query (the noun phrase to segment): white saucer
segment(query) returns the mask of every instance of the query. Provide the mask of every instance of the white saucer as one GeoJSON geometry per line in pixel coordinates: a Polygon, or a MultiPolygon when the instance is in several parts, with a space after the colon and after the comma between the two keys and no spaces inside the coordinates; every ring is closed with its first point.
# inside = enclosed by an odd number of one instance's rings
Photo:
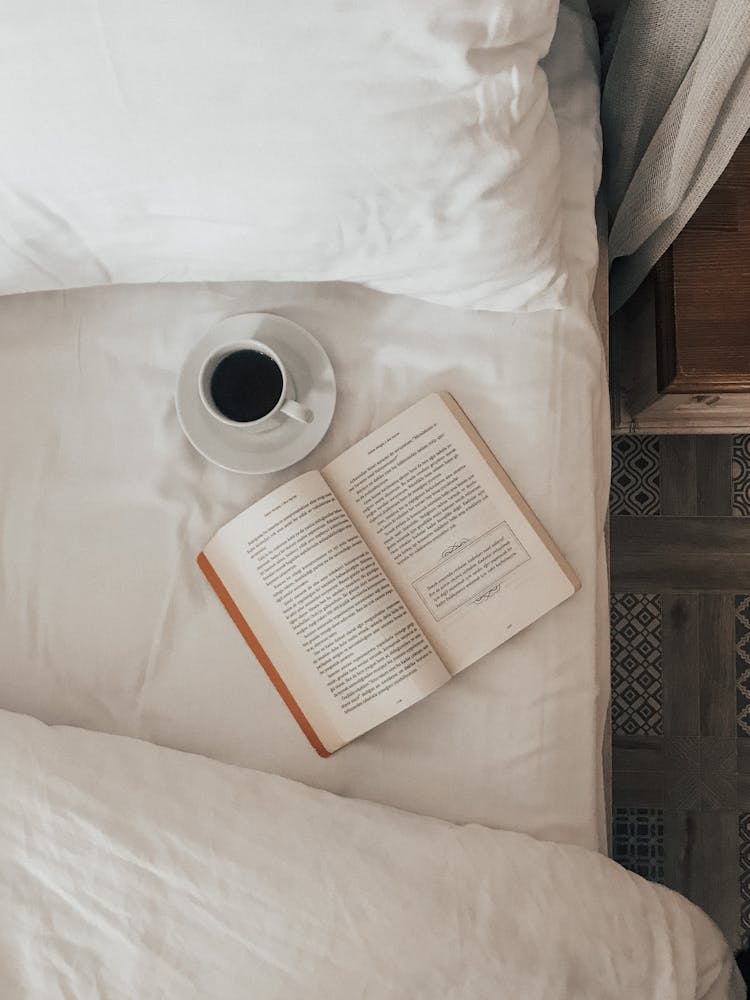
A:
{"type": "Polygon", "coordinates": [[[333,369],[323,348],[309,332],[286,318],[264,313],[247,313],[230,317],[220,322],[190,350],[179,374],[175,399],[177,414],[184,433],[197,451],[211,462],[227,470],[247,474],[263,474],[282,470],[301,460],[319,444],[329,427],[335,407],[336,391],[333,369]],[[273,427],[255,430],[227,426],[208,413],[198,395],[198,377],[203,361],[215,348],[240,339],[256,339],[268,345],[280,356],[294,385],[296,400],[313,411],[314,417],[311,423],[305,424],[286,417],[273,427]]]}

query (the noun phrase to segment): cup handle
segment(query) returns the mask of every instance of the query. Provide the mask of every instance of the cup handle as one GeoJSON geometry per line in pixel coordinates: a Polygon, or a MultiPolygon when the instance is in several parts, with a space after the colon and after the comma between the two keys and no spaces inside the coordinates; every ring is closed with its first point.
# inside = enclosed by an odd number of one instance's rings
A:
{"type": "Polygon", "coordinates": [[[281,407],[281,412],[287,416],[297,421],[308,424],[312,422],[314,418],[314,414],[310,409],[303,406],[294,400],[287,399],[281,407]]]}

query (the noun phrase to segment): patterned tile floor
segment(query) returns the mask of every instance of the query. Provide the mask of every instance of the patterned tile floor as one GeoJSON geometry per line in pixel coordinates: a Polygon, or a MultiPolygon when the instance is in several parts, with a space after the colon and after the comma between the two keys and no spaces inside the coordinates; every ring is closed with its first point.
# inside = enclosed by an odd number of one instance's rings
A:
{"type": "MultiPolygon", "coordinates": [[[[618,519],[641,518],[639,532],[656,527],[654,549],[662,583],[654,588],[650,565],[645,565],[636,586],[619,586],[617,561],[624,556],[613,543],[611,615],[613,758],[613,857],[631,870],[679,890],[703,907],[720,925],[734,947],[750,937],[750,588],[736,560],[726,557],[726,578],[703,585],[683,575],[678,543],[658,543],[658,520],[668,533],[668,521],[688,535],[692,517],[702,533],[691,535],[693,545],[720,532],[733,517],[750,517],[750,434],[730,438],[622,437],[613,438],[613,466],[610,505],[614,540],[618,519]],[[674,548],[674,568],[668,565],[674,548]]],[[[721,551],[706,550],[706,565],[723,566],[721,551]]]]}
{"type": "Polygon", "coordinates": [[[744,942],[750,941],[750,813],[739,814],[739,859],[740,881],[741,911],[741,931],[744,942]]]}
{"type": "Polygon", "coordinates": [[[610,514],[657,515],[660,511],[660,487],[659,438],[654,436],[643,436],[617,435],[613,437],[612,460],[612,482],[610,500],[610,514]]]}
{"type": "Polygon", "coordinates": [[[657,594],[614,594],[610,596],[612,696],[612,724],[614,733],[629,735],[661,735],[663,731],[662,712],[663,685],[661,627],[661,596],[657,594]]]}
{"type": "Polygon", "coordinates": [[[654,882],[664,883],[664,810],[656,808],[617,806],[613,810],[613,857],[630,870],[654,882]]]}
{"type": "Polygon", "coordinates": [[[750,737],[750,595],[735,595],[735,658],[737,689],[737,737],[750,737]]]}
{"type": "Polygon", "coordinates": [[[732,514],[739,516],[750,516],[750,435],[738,435],[733,438],[732,447],[732,514]]]}

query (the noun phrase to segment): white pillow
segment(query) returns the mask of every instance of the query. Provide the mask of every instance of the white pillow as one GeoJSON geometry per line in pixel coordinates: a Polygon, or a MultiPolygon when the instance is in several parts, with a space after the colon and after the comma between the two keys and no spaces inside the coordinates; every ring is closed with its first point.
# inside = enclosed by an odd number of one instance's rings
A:
{"type": "Polygon", "coordinates": [[[563,302],[565,275],[561,259],[558,137],[539,60],[547,52],[556,23],[558,0],[162,0],[34,0],[7,0],[0,37],[0,293],[110,283],[207,280],[347,280],[459,307],[501,310],[559,307],[563,302]]]}

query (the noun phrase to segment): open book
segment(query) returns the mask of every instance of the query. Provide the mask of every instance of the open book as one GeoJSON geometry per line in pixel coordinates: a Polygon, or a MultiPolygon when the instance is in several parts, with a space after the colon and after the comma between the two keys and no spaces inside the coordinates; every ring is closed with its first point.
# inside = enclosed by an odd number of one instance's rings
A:
{"type": "Polygon", "coordinates": [[[320,472],[307,472],[269,494],[222,527],[198,557],[199,565],[317,753],[326,756],[430,694],[468,666],[572,595],[581,584],[451,394],[441,393],[429,395],[342,454],[320,472]]]}

